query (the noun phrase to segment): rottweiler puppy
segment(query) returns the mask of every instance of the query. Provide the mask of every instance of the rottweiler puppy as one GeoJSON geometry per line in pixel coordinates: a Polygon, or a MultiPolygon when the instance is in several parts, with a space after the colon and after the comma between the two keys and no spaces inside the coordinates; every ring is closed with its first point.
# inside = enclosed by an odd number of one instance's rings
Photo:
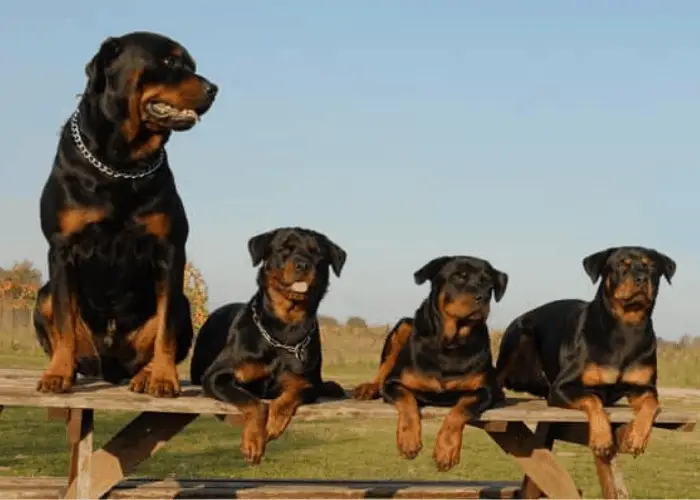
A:
{"type": "Polygon", "coordinates": [[[49,245],[48,258],[49,280],[39,291],[34,313],[34,325],[39,342],[51,359],[38,384],[38,391],[58,393],[69,390],[78,372],[116,383],[131,377],[130,390],[158,396],[175,396],[181,391],[176,366],[188,354],[193,334],[188,301],[182,292],[188,222],[164,148],[173,131],[190,130],[210,108],[217,93],[217,86],[197,73],[194,60],[182,45],[160,34],[136,32],[106,39],[86,66],[87,83],[76,110],[63,126],[54,162],[40,198],[41,229],[49,245]]]}
{"type": "Polygon", "coordinates": [[[267,442],[281,436],[300,404],[314,402],[318,397],[345,398],[345,391],[337,383],[321,380],[322,354],[317,312],[329,284],[329,268],[339,277],[346,260],[346,252],[324,235],[314,231],[297,227],[287,227],[274,230],[252,237],[247,243],[254,267],[262,262],[257,279],[258,290],[248,303],[231,303],[218,308],[207,319],[196,338],[191,365],[191,381],[202,386],[204,392],[214,398],[235,404],[243,413],[245,420],[241,440],[241,450],[245,459],[252,464],[260,463],[267,442]],[[261,399],[271,399],[269,406],[261,399]]]}
{"type": "Polygon", "coordinates": [[[610,457],[615,451],[612,428],[604,408],[626,396],[636,415],[620,447],[620,451],[637,455],[645,451],[659,406],[656,384],[657,376],[656,338],[652,322],[652,315],[662,275],[670,285],[677,264],[669,257],[652,249],[628,246],[610,248],[583,258],[583,268],[594,284],[600,279],[600,284],[592,301],[565,299],[546,303],[516,318],[507,328],[501,343],[496,369],[499,383],[510,389],[547,398],[550,405],[580,410],[586,413],[589,424],[589,446],[598,457],[610,457]]]}
{"type": "Polygon", "coordinates": [[[414,317],[401,319],[387,336],[382,352],[378,374],[374,381],[358,386],[352,396],[357,399],[373,399],[382,395],[384,400],[395,405],[398,413],[397,444],[400,454],[407,459],[414,459],[422,448],[420,407],[426,405],[452,407],[438,434],[433,456],[439,471],[447,471],[459,462],[462,443],[462,433],[467,422],[504,398],[496,383],[487,324],[492,296],[497,303],[504,295],[508,282],[507,274],[496,269],[487,261],[470,256],[443,256],[431,261],[413,274],[416,284],[420,285],[429,280],[431,285],[430,293],[416,311],[414,317]]]}

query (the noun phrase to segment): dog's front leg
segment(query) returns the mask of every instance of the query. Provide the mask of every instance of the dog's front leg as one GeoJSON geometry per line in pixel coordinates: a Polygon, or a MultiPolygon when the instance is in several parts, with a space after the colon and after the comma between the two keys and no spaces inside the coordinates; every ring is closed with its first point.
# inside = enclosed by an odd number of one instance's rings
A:
{"type": "Polygon", "coordinates": [[[279,381],[282,387],[282,391],[279,397],[275,399],[270,403],[268,419],[266,429],[268,441],[278,438],[284,431],[289,424],[297,409],[303,402],[304,391],[312,388],[312,384],[304,377],[287,372],[280,374],[279,381]]]}
{"type": "Polygon", "coordinates": [[[620,446],[620,451],[631,454],[635,456],[642,454],[646,449],[652,430],[654,421],[660,409],[657,392],[655,388],[645,389],[640,387],[638,390],[628,396],[629,402],[635,413],[634,419],[629,426],[620,446]]]}
{"type": "Polygon", "coordinates": [[[399,452],[405,459],[414,459],[418,454],[422,448],[422,435],[421,417],[416,396],[407,388],[396,381],[388,381],[381,390],[387,401],[393,403],[397,411],[397,432],[396,441],[399,452]]]}
{"type": "Polygon", "coordinates": [[[47,321],[49,338],[51,346],[51,358],[48,366],[37,385],[37,391],[58,393],[68,391],[74,382],[76,365],[76,340],[79,317],[77,293],[70,285],[70,279],[68,265],[60,249],[52,248],[49,257],[50,279],[50,296],[46,304],[37,304],[37,308],[44,311],[43,315],[47,321]]]}
{"type": "Polygon", "coordinates": [[[158,283],[156,288],[157,298],[156,316],[157,324],[151,373],[148,386],[148,393],[157,397],[167,396],[171,397],[176,396],[180,393],[181,388],[176,366],[176,340],[175,329],[171,323],[171,315],[169,310],[173,293],[170,276],[158,283]]]}
{"type": "Polygon", "coordinates": [[[176,353],[177,349],[176,328],[172,323],[174,316],[170,310],[173,297],[182,290],[185,259],[182,251],[178,252],[173,244],[161,237],[161,244],[164,250],[158,262],[157,276],[155,285],[156,303],[156,310],[154,315],[142,330],[146,345],[142,349],[152,350],[152,360],[131,380],[131,389],[137,392],[145,391],[155,397],[173,397],[179,395],[181,388],[176,366],[176,353]]]}
{"type": "Polygon", "coordinates": [[[604,458],[611,457],[615,453],[612,427],[600,397],[575,382],[568,384],[552,386],[548,401],[550,405],[579,410],[586,414],[589,426],[589,446],[595,455],[604,458]]]}
{"type": "Polygon", "coordinates": [[[443,472],[451,469],[459,463],[462,445],[462,440],[464,428],[469,420],[473,419],[491,406],[493,400],[491,388],[484,387],[479,389],[474,393],[461,396],[445,418],[436,438],[436,443],[433,454],[433,458],[439,471],[443,472]]]}

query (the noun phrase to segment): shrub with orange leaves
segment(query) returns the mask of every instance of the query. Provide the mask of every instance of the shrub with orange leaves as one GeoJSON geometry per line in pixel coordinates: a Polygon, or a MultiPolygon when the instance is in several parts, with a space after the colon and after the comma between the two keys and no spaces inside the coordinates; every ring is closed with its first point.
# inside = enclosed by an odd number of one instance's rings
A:
{"type": "Polygon", "coordinates": [[[9,306],[14,309],[22,309],[32,307],[37,295],[41,282],[41,272],[35,268],[31,261],[26,260],[21,262],[17,262],[9,269],[0,268],[0,299],[4,304],[9,306]]]}
{"type": "Polygon", "coordinates": [[[184,283],[184,293],[190,301],[192,320],[195,331],[197,333],[204,323],[208,315],[208,288],[199,269],[195,267],[193,263],[188,261],[185,268],[184,283]]]}

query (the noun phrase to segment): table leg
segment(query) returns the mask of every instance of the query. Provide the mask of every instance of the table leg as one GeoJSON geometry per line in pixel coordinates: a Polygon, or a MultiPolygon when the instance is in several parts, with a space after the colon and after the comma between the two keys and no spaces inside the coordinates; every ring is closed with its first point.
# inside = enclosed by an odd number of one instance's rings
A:
{"type": "MultiPolygon", "coordinates": [[[[100,498],[119,482],[140,463],[152,455],[173,437],[199,416],[198,414],[163,413],[155,412],[143,412],[117,433],[102,449],[95,451],[92,455],[93,471],[90,492],[78,497],[87,498],[100,498]]],[[[74,498],[79,486],[78,481],[71,480],[66,497],[74,498]]]]}
{"type": "Polygon", "coordinates": [[[62,420],[67,423],[70,418],[70,409],[66,408],[47,408],[48,420],[51,421],[62,420]]]}
{"type": "MultiPolygon", "coordinates": [[[[505,432],[488,432],[489,436],[507,453],[513,456],[529,479],[540,492],[549,498],[565,498],[572,499],[581,497],[580,493],[567,470],[557,460],[551,450],[542,447],[538,442],[537,438],[523,422],[509,422],[505,432]]],[[[532,487],[528,487],[530,493],[535,493],[532,487]]]]}
{"type": "MultiPolygon", "coordinates": [[[[542,448],[552,450],[554,439],[550,424],[541,422],[538,423],[534,434],[537,448],[542,448]]],[[[520,492],[522,497],[528,499],[539,498],[544,494],[529,476],[524,475],[521,485],[520,492]]]]}
{"type": "Polygon", "coordinates": [[[92,409],[70,409],[68,417],[67,428],[68,440],[70,445],[69,484],[74,484],[75,488],[68,492],[67,498],[90,498],[92,472],[91,468],[93,449],[93,430],[94,414],[92,409]]]}

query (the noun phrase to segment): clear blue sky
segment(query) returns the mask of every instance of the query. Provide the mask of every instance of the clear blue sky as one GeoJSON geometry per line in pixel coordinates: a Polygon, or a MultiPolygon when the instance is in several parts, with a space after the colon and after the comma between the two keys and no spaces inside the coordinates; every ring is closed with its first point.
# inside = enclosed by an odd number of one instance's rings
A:
{"type": "Polygon", "coordinates": [[[698,217],[700,180],[700,30],[700,1],[573,1],[503,2],[394,0],[242,2],[120,1],[5,1],[0,19],[3,111],[0,164],[0,224],[4,227],[0,266],[28,256],[45,270],[46,246],[39,229],[38,197],[54,156],[59,128],[76,104],[75,94],[84,89],[84,67],[105,37],[135,30],[157,30],[182,42],[194,56],[202,73],[221,86],[218,101],[199,126],[170,140],[170,159],[192,226],[187,250],[210,284],[212,305],[249,298],[255,287],[246,242],[251,235],[281,225],[304,225],[326,233],[349,252],[344,275],[333,283],[321,311],[340,316],[355,314],[384,323],[413,312],[427,288],[413,285],[412,273],[435,255],[458,253],[477,255],[510,274],[511,282],[503,301],[493,307],[492,326],[502,326],[524,309],[558,297],[590,297],[594,291],[581,266],[582,257],[609,245],[640,244],[658,248],[678,260],[678,273],[673,286],[662,286],[656,317],[657,332],[667,338],[700,331],[698,308],[700,282],[698,217]]]}

